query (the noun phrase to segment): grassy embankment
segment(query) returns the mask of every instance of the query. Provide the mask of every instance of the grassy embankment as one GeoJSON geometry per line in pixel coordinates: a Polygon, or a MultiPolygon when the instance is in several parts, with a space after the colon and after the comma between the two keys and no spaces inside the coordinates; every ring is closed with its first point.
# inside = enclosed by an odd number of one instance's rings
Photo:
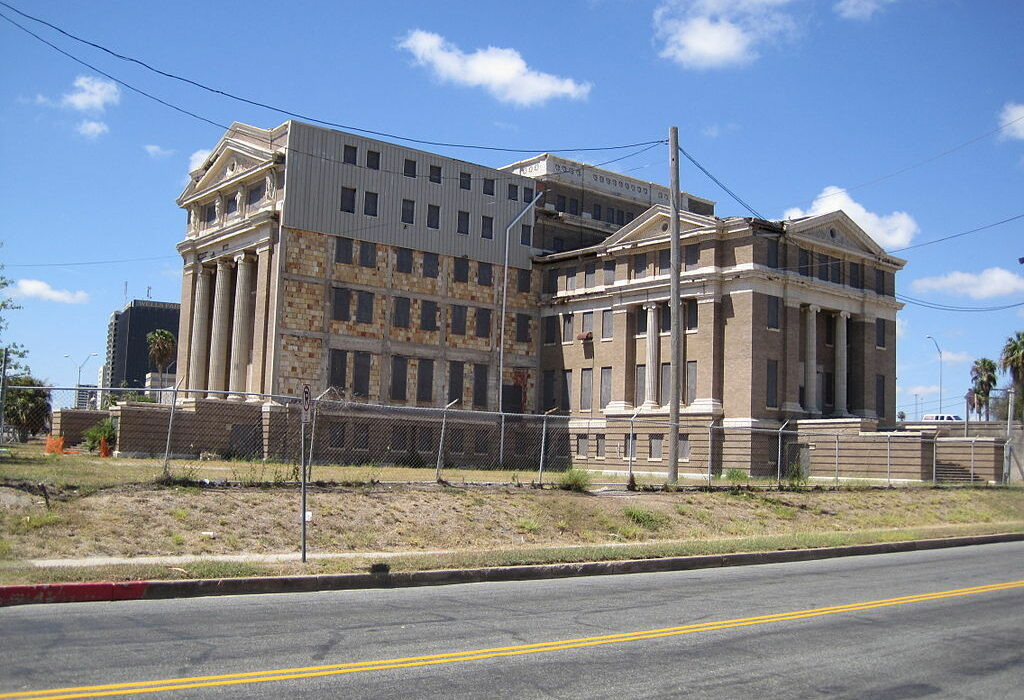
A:
{"type": "Polygon", "coordinates": [[[159,460],[103,460],[85,455],[44,456],[33,450],[18,449],[0,462],[0,483],[45,483],[50,508],[37,486],[35,492],[0,487],[0,584],[59,581],[189,578],[366,571],[371,564],[385,560],[394,571],[557,562],[591,561],[798,548],[1024,530],[1024,489],[868,488],[856,485],[837,490],[753,491],[739,488],[711,491],[581,493],[516,486],[489,487],[382,485],[379,467],[334,467],[348,486],[310,489],[308,508],[315,514],[309,529],[309,552],[346,556],[279,563],[204,561],[156,565],[127,564],[98,567],[35,568],[27,560],[168,555],[214,556],[295,552],[298,546],[298,489],[282,482],[289,476],[266,466],[263,473],[225,474],[217,464],[195,472],[194,478],[232,479],[254,485],[206,488],[158,482],[161,472],[159,460]]]}

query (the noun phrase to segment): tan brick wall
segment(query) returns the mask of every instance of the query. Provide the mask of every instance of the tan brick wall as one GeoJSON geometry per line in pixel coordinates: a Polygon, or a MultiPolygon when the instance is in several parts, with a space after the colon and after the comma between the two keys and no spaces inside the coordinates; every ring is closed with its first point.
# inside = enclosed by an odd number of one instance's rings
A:
{"type": "Polygon", "coordinates": [[[284,229],[284,233],[287,237],[285,268],[285,273],[320,278],[324,278],[328,237],[322,234],[292,229],[284,229]]]}
{"type": "Polygon", "coordinates": [[[290,279],[285,279],[283,284],[281,326],[283,330],[319,331],[323,329],[324,309],[324,285],[290,279]]]}
{"type": "Polygon", "coordinates": [[[287,395],[300,396],[304,382],[320,386],[324,368],[325,353],[322,339],[306,337],[283,333],[281,337],[279,357],[279,391],[287,395]]]}

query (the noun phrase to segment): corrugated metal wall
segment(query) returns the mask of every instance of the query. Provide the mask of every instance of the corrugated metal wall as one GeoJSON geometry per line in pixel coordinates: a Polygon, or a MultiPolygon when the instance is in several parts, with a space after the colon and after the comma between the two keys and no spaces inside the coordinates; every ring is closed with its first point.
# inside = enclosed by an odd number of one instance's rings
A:
{"type": "MultiPolygon", "coordinates": [[[[482,166],[355,135],[292,122],[287,159],[288,190],[283,225],[288,227],[393,245],[501,264],[504,253],[504,230],[526,205],[522,188],[536,185],[531,179],[482,166]],[[357,189],[355,213],[341,212],[341,193],[343,186],[357,189]],[[378,216],[363,215],[363,194],[366,190],[379,193],[378,216]],[[416,204],[414,224],[401,224],[402,199],[412,199],[416,204]],[[440,229],[426,227],[428,205],[440,205],[440,229]],[[470,212],[470,234],[466,235],[455,233],[459,211],[470,212]],[[484,239],[481,235],[482,216],[493,216],[493,239],[484,239]],[[367,150],[380,151],[380,170],[366,167],[367,150]],[[416,178],[404,176],[404,160],[415,159],[417,166],[416,178]],[[343,163],[345,145],[356,147],[356,164],[343,163]],[[430,165],[440,165],[442,177],[440,184],[429,180],[430,165]],[[494,196],[483,194],[483,178],[495,179],[494,196]],[[471,174],[471,190],[460,189],[460,175],[463,171],[471,174]],[[518,199],[513,201],[508,198],[508,184],[518,185],[518,199]]],[[[509,261],[513,267],[530,268],[530,248],[520,244],[520,229],[517,223],[510,236],[509,261]]],[[[533,225],[533,211],[518,222],[533,225]]]]}

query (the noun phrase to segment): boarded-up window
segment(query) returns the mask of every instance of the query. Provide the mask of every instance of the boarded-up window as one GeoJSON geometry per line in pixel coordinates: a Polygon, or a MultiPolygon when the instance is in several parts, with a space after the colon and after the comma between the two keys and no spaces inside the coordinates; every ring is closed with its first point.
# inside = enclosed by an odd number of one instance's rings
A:
{"type": "Polygon", "coordinates": [[[562,342],[572,342],[573,338],[573,313],[562,314],[562,342]]]}
{"type": "Polygon", "coordinates": [[[453,273],[453,278],[455,282],[460,282],[464,283],[468,282],[469,274],[469,261],[467,257],[454,258],[453,273]]]}
{"type": "Polygon", "coordinates": [[[602,310],[602,318],[601,339],[611,339],[613,336],[613,314],[611,309],[602,310]]]}
{"type": "Polygon", "coordinates": [[[543,342],[546,344],[552,344],[558,342],[559,338],[558,323],[558,316],[549,316],[543,318],[543,342]]]}
{"type": "Polygon", "coordinates": [[[407,224],[413,224],[415,219],[415,201],[408,199],[402,199],[402,205],[401,222],[407,224]]]}
{"type": "Polygon", "coordinates": [[[462,305],[451,305],[451,333],[454,335],[466,335],[467,307],[462,305]]]}
{"type": "Polygon", "coordinates": [[[366,291],[357,291],[357,298],[356,321],[360,323],[372,323],[373,319],[374,293],[366,291]]]}
{"type": "Polygon", "coordinates": [[[671,387],[671,363],[660,363],[659,392],[659,404],[664,405],[670,405],[671,387]]]}
{"type": "Polygon", "coordinates": [[[359,264],[364,267],[368,267],[372,268],[376,266],[376,257],[377,249],[375,243],[367,241],[361,241],[359,248],[359,264]]]}
{"type": "Polygon", "coordinates": [[[886,321],[881,318],[876,318],[875,323],[876,347],[881,348],[885,348],[887,343],[886,332],[886,321]]]}
{"type": "Polygon", "coordinates": [[[770,408],[778,408],[778,360],[769,359],[767,362],[766,387],[766,406],[770,408]]]}
{"type": "Polygon", "coordinates": [[[427,208],[427,215],[426,224],[429,229],[439,229],[440,209],[440,205],[429,204],[427,208]]]}
{"type": "Polygon", "coordinates": [[[572,370],[563,370],[562,375],[562,381],[559,405],[562,410],[567,411],[571,409],[570,399],[572,390],[572,370]]]}
{"type": "Polygon", "coordinates": [[[593,371],[591,368],[582,368],[580,371],[580,403],[579,407],[581,411],[588,411],[592,409],[593,371]]]}
{"type": "Polygon", "coordinates": [[[364,194],[364,215],[375,217],[378,215],[378,193],[366,191],[364,194]]]}
{"type": "Polygon", "coordinates": [[[649,459],[658,460],[662,459],[663,434],[651,434],[649,437],[649,459]]]}
{"type": "Polygon", "coordinates": [[[428,177],[429,181],[435,184],[440,184],[442,181],[442,170],[441,166],[435,165],[431,165],[429,168],[429,172],[428,177]]]}
{"type": "Polygon", "coordinates": [[[329,385],[340,389],[346,387],[347,371],[347,352],[343,350],[331,349],[329,357],[329,385]]]}
{"type": "Polygon", "coordinates": [[[400,248],[397,249],[396,256],[396,271],[403,273],[411,273],[412,271],[413,259],[412,250],[407,248],[400,248]]]}
{"type": "Polygon", "coordinates": [[[544,370],[542,374],[542,409],[545,411],[555,407],[555,370],[544,370]]]}
{"type": "Polygon", "coordinates": [[[478,308],[475,309],[475,336],[485,338],[490,337],[491,327],[491,310],[486,308],[478,308]]]}
{"type": "Polygon", "coordinates": [[[391,366],[391,390],[390,395],[392,400],[401,401],[405,401],[406,397],[407,383],[407,374],[408,362],[405,357],[397,356],[393,356],[391,366]]]}
{"type": "Polygon", "coordinates": [[[612,367],[602,367],[600,374],[600,408],[605,408],[611,402],[612,384],[612,367]]]}
{"type": "Polygon", "coordinates": [[[353,383],[353,395],[361,397],[368,397],[369,395],[371,364],[371,357],[370,353],[364,352],[354,352],[353,383]]]}
{"type": "Polygon", "coordinates": [[[644,253],[640,253],[632,255],[632,264],[633,278],[637,279],[645,277],[647,274],[647,255],[644,253]]]}
{"type": "Polygon", "coordinates": [[[646,401],[646,365],[642,364],[637,364],[635,368],[634,406],[640,406],[646,401]]]}
{"type": "Polygon", "coordinates": [[[686,391],[685,404],[693,404],[696,399],[697,391],[697,361],[686,361],[686,391]]]}
{"type": "Polygon", "coordinates": [[[394,306],[392,322],[393,326],[399,328],[409,328],[410,304],[410,299],[406,297],[394,297],[394,306]]]}
{"type": "Polygon", "coordinates": [[[420,329],[427,331],[436,331],[438,328],[437,322],[438,308],[437,302],[426,300],[421,301],[421,310],[420,329]]]}
{"type": "Polygon", "coordinates": [[[492,178],[484,178],[483,183],[483,193],[486,195],[494,195],[495,189],[495,180],[492,178]]]}
{"type": "Polygon", "coordinates": [[[457,233],[465,235],[469,235],[469,212],[463,211],[458,211],[457,218],[457,233]]]}
{"type": "Polygon", "coordinates": [[[699,244],[689,244],[684,247],[684,270],[689,271],[697,269],[699,265],[699,244]]]}
{"type": "Polygon", "coordinates": [[[772,329],[780,329],[780,298],[775,296],[767,296],[767,328],[772,329]]]}
{"type": "Polygon", "coordinates": [[[576,455],[581,458],[586,458],[588,453],[588,436],[585,434],[580,434],[576,436],[576,455]]]}
{"type": "Polygon", "coordinates": [[[532,245],[532,226],[528,224],[521,224],[521,234],[520,239],[521,245],[529,246],[532,245]]]}
{"type": "Polygon", "coordinates": [[[343,288],[333,288],[332,303],[332,320],[339,321],[350,321],[350,316],[351,294],[350,290],[343,288]]]}
{"type": "Polygon", "coordinates": [[[464,391],[464,363],[460,361],[449,361],[449,378],[448,401],[462,400],[464,391]]]}
{"type": "Polygon", "coordinates": [[[530,335],[530,317],[528,314],[516,313],[516,342],[528,343],[531,340],[530,335]]]}
{"type": "Polygon", "coordinates": [[[603,265],[604,277],[603,281],[604,285],[613,285],[615,281],[616,267],[616,261],[612,259],[605,260],[603,265]]]}
{"type": "Polygon", "coordinates": [[[354,188],[342,187],[341,192],[340,211],[350,213],[355,213],[355,203],[356,191],[354,188]]]}
{"type": "Polygon", "coordinates": [[[684,302],[686,313],[686,330],[697,330],[698,326],[698,304],[696,300],[688,300],[684,302]]]}
{"type": "Polygon", "coordinates": [[[481,237],[485,239],[493,239],[493,217],[485,215],[481,219],[481,237]]]}
{"type": "Polygon", "coordinates": [[[526,269],[519,269],[517,272],[517,291],[521,293],[527,293],[531,291],[532,277],[531,271],[526,269]]]}
{"type": "Polygon", "coordinates": [[[353,257],[353,239],[342,237],[335,238],[335,263],[351,264],[353,257]]]}
{"type": "Polygon", "coordinates": [[[434,361],[431,359],[418,359],[417,386],[417,401],[422,402],[432,402],[433,398],[433,381],[434,361]]]}
{"type": "Polygon", "coordinates": [[[488,406],[488,373],[489,367],[485,364],[474,364],[473,391],[473,406],[477,408],[486,409],[488,406]]]}
{"type": "Polygon", "coordinates": [[[471,174],[467,172],[460,172],[459,176],[460,188],[464,190],[471,190],[471,174]]]}
{"type": "Polygon", "coordinates": [[[423,252],[423,276],[427,278],[437,278],[439,273],[439,256],[435,253],[423,252]]]}
{"type": "Polygon", "coordinates": [[[404,159],[404,175],[407,177],[411,177],[415,178],[417,173],[417,164],[415,160],[409,159],[404,159]]]}
{"type": "Polygon", "coordinates": [[[584,280],[585,288],[590,288],[596,286],[596,263],[589,263],[584,266],[584,280]]]}
{"type": "Polygon", "coordinates": [[[366,167],[369,169],[380,170],[380,159],[381,155],[379,151],[372,150],[368,150],[366,154],[366,167]]]}
{"type": "Polygon", "coordinates": [[[477,281],[480,286],[491,286],[493,282],[493,268],[490,262],[478,262],[478,277],[477,281]]]}

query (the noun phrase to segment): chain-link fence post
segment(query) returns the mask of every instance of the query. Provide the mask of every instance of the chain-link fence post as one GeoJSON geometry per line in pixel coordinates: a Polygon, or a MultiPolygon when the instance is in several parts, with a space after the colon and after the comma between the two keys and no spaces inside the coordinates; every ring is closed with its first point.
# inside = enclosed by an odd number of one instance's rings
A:
{"type": "Polygon", "coordinates": [[[840,479],[839,474],[840,470],[839,465],[839,435],[838,433],[834,435],[835,441],[835,486],[838,487],[840,479]]]}
{"type": "Polygon", "coordinates": [[[173,426],[177,403],[177,392],[180,385],[184,380],[183,376],[172,388],[172,399],[168,421],[168,425],[162,469],[164,477],[169,479],[171,475],[170,468],[170,452],[172,440],[173,426]]]}
{"type": "Polygon", "coordinates": [[[3,348],[2,366],[0,369],[0,442],[2,442],[5,431],[5,416],[6,402],[7,380],[6,374],[9,349],[3,348]]]}
{"type": "Polygon", "coordinates": [[[783,451],[783,431],[790,421],[790,419],[787,419],[778,430],[777,462],[777,486],[781,488],[781,470],[783,451]]]}
{"type": "Polygon", "coordinates": [[[890,487],[892,486],[891,479],[891,435],[887,434],[886,437],[886,445],[887,449],[886,454],[886,462],[887,482],[887,486],[890,487]]]}
{"type": "Polygon", "coordinates": [[[975,479],[975,452],[976,436],[971,439],[971,482],[973,486],[975,479]]]}
{"type": "Polygon", "coordinates": [[[932,459],[933,485],[937,485],[937,435],[932,437],[932,459]]]}
{"type": "Polygon", "coordinates": [[[444,408],[442,412],[442,421],[438,446],[438,453],[436,462],[435,479],[439,483],[442,479],[442,469],[447,423],[448,410],[460,400],[456,399],[448,403],[444,408]]]}
{"type": "Polygon", "coordinates": [[[712,456],[713,434],[713,420],[708,429],[708,436],[707,459],[708,463],[707,468],[707,479],[709,489],[712,485],[712,456]]]}

